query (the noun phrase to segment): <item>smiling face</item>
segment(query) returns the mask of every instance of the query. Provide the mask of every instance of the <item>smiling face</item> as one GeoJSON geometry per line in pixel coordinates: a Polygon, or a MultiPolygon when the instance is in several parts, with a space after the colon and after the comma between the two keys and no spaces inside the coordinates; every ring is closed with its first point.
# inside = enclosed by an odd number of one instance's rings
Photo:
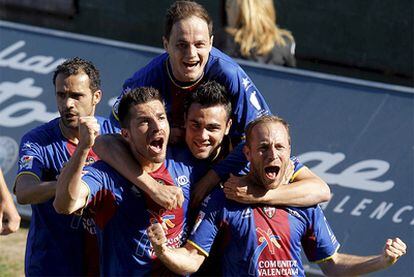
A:
{"type": "Polygon", "coordinates": [[[197,16],[192,16],[176,22],[172,28],[169,38],[163,38],[164,49],[168,52],[173,75],[176,80],[183,82],[192,82],[198,80],[202,75],[212,47],[212,37],[210,37],[207,22],[197,16]]]}
{"type": "Polygon", "coordinates": [[[288,133],[284,125],[278,122],[267,122],[265,123],[260,123],[253,127],[249,144],[244,147],[244,152],[250,164],[250,171],[249,175],[254,179],[256,183],[262,185],[267,189],[272,189],[277,187],[281,182],[289,164],[290,154],[291,149],[290,146],[288,133]]]}
{"type": "Polygon", "coordinates": [[[219,153],[221,149],[221,144],[224,136],[228,134],[231,124],[231,119],[227,120],[227,114],[224,106],[220,105],[209,107],[205,107],[198,103],[192,103],[188,110],[186,120],[186,134],[185,139],[188,146],[193,155],[198,159],[208,159],[206,158],[214,159],[219,153]]]}
{"type": "Polygon", "coordinates": [[[167,143],[169,134],[169,125],[163,104],[157,100],[153,100],[148,102],[131,106],[129,110],[130,120],[129,127],[121,129],[122,134],[129,144],[130,147],[135,158],[138,160],[145,171],[151,172],[157,169],[165,160],[167,143]]]}
{"type": "Polygon", "coordinates": [[[62,127],[71,132],[78,129],[79,117],[84,116],[93,116],[95,111],[95,107],[101,98],[101,91],[99,90],[92,92],[90,88],[90,80],[87,74],[81,72],[75,75],[66,75],[61,73],[56,76],[55,87],[57,105],[61,118],[62,127]]]}

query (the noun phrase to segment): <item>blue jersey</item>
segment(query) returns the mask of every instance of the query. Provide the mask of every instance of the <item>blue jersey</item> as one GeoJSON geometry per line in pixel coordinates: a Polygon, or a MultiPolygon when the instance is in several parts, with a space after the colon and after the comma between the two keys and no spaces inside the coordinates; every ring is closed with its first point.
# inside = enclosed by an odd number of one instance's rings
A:
{"type": "Polygon", "coordinates": [[[222,244],[223,261],[223,276],[305,276],[301,260],[301,247],[311,262],[321,261],[330,257],[337,251],[339,244],[327,223],[322,211],[318,206],[306,208],[281,207],[258,205],[248,205],[235,202],[226,199],[222,190],[216,190],[205,199],[189,239],[187,242],[194,246],[202,253],[207,256],[219,230],[224,231],[224,240],[222,244]]]}
{"type": "Polygon", "coordinates": [[[207,168],[202,161],[196,160],[188,149],[170,147],[167,153],[167,159],[158,170],[150,174],[153,178],[166,185],[179,186],[183,191],[185,200],[181,208],[166,210],[154,202],[151,198],[128,181],[106,163],[99,161],[84,170],[89,172],[81,178],[90,190],[90,198],[88,206],[96,224],[101,256],[100,257],[101,273],[105,276],[123,276],[164,275],[170,273],[155,256],[147,236],[146,230],[152,222],[165,222],[168,229],[167,235],[169,247],[180,247],[187,238],[188,229],[187,216],[191,185],[203,175],[207,168]]]}
{"type": "MultiPolygon", "coordinates": [[[[198,82],[190,86],[180,86],[174,79],[169,68],[168,59],[169,55],[166,53],[162,54],[155,58],[146,66],[137,72],[124,83],[122,95],[120,95],[114,105],[111,117],[115,125],[117,122],[117,116],[119,101],[123,94],[131,89],[142,86],[150,86],[159,90],[163,96],[166,103],[166,108],[170,123],[174,126],[182,127],[184,120],[184,101],[187,95],[197,87],[202,82],[210,80],[214,80],[224,86],[231,97],[232,107],[232,126],[229,134],[234,147],[244,138],[244,131],[248,123],[260,116],[271,113],[262,95],[241,67],[232,59],[217,49],[213,47],[210,53],[209,58],[205,67],[203,78],[198,82]]],[[[239,146],[232,154],[233,156],[217,164],[214,168],[218,175],[224,180],[228,177],[229,172],[242,170],[247,162],[239,146]]]]}
{"type": "MultiPolygon", "coordinates": [[[[32,209],[32,214],[27,241],[25,261],[25,271],[28,276],[63,275],[84,275],[87,269],[85,264],[84,247],[85,233],[82,226],[81,217],[73,215],[62,215],[57,213],[53,206],[54,197],[43,203],[31,205],[32,209]]],[[[21,139],[18,175],[27,174],[34,176],[43,182],[56,181],[61,169],[76,149],[76,145],[66,139],[59,128],[59,118],[55,119],[28,132],[21,139]]],[[[114,132],[109,120],[97,116],[101,134],[114,132]]],[[[98,157],[91,151],[88,157],[88,162],[94,162],[98,157]]]]}

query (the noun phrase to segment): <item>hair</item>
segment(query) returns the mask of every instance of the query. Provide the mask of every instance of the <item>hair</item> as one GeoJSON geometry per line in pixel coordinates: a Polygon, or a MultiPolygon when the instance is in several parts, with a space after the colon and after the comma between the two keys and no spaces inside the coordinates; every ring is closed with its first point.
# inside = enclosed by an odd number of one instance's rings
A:
{"type": "Polygon", "coordinates": [[[249,146],[251,141],[252,133],[254,127],[260,124],[271,123],[279,123],[283,125],[286,129],[288,136],[289,144],[291,143],[289,127],[289,125],[285,120],[280,117],[272,115],[265,115],[260,117],[259,117],[249,123],[246,128],[246,145],[248,145],[249,146]]]}
{"type": "Polygon", "coordinates": [[[69,59],[64,62],[58,66],[54,72],[53,79],[53,83],[56,87],[56,79],[59,74],[63,74],[66,78],[72,75],[76,75],[80,73],[85,73],[89,78],[89,87],[92,92],[99,90],[101,83],[99,70],[95,67],[93,63],[87,60],[77,57],[69,59]]]}
{"type": "Polygon", "coordinates": [[[224,107],[228,121],[231,115],[232,109],[231,101],[228,99],[231,99],[226,90],[224,86],[215,81],[210,80],[198,86],[195,91],[189,94],[186,99],[185,108],[186,114],[193,103],[197,103],[204,107],[210,107],[220,105],[224,107]]]}
{"type": "Polygon", "coordinates": [[[275,45],[285,47],[286,43],[285,39],[292,41],[294,41],[292,34],[287,30],[279,28],[276,24],[276,12],[274,7],[273,0],[230,0],[237,2],[238,12],[238,17],[236,25],[227,27],[226,30],[234,39],[236,43],[240,46],[240,52],[243,57],[251,57],[251,50],[253,50],[259,55],[265,55],[269,53],[275,45]]]}
{"type": "Polygon", "coordinates": [[[171,5],[166,14],[165,19],[164,38],[169,39],[172,28],[175,23],[179,21],[190,17],[195,16],[202,19],[207,23],[210,37],[212,35],[213,25],[212,19],[210,17],[206,9],[198,3],[190,1],[177,1],[171,5]]]}
{"type": "Polygon", "coordinates": [[[130,125],[131,116],[130,113],[130,108],[135,105],[147,103],[151,101],[157,100],[164,104],[164,102],[158,90],[154,88],[150,87],[137,87],[125,93],[121,98],[118,110],[118,115],[120,124],[122,128],[128,128],[130,125]]]}

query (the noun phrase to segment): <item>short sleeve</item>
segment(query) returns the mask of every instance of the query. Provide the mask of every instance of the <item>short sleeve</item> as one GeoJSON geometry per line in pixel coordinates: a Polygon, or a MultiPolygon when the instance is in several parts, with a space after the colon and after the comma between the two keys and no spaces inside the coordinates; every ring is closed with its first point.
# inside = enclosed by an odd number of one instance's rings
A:
{"type": "Polygon", "coordinates": [[[310,221],[311,219],[310,226],[305,236],[302,239],[302,245],[305,253],[309,261],[317,263],[322,262],[330,258],[334,254],[336,253],[340,245],[336,238],[323,213],[319,206],[315,206],[315,208],[311,208],[310,221]]]}
{"type": "Polygon", "coordinates": [[[30,135],[31,134],[27,134],[22,138],[19,150],[19,154],[18,169],[17,176],[24,174],[30,174],[36,176],[40,180],[42,177],[42,170],[46,167],[44,159],[44,154],[42,148],[35,138],[30,135]]]}
{"type": "Polygon", "coordinates": [[[208,256],[215,238],[219,230],[220,225],[222,221],[223,208],[225,201],[224,193],[219,189],[214,190],[210,195],[206,197],[201,205],[201,209],[197,217],[189,238],[187,241],[190,244],[200,251],[203,255],[208,256]]]}

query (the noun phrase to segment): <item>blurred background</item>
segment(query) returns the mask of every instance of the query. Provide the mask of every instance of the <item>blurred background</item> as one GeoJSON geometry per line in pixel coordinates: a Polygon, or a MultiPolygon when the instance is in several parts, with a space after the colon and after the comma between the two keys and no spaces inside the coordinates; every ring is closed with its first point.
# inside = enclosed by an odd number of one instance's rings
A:
{"type": "MultiPolygon", "coordinates": [[[[413,23],[414,5],[412,0],[380,0],[362,1],[358,0],[332,1],[275,0],[278,25],[291,31],[296,41],[296,56],[298,68],[307,69],[372,80],[410,86],[414,84],[413,66],[414,62],[414,46],[413,23]]],[[[32,25],[107,38],[139,44],[162,47],[161,38],[165,11],[174,0],[145,1],[129,0],[113,1],[93,0],[84,1],[78,0],[1,0],[0,19],[32,25]]],[[[200,0],[199,3],[206,7],[213,19],[216,31],[225,24],[224,0],[200,0]]]]}

